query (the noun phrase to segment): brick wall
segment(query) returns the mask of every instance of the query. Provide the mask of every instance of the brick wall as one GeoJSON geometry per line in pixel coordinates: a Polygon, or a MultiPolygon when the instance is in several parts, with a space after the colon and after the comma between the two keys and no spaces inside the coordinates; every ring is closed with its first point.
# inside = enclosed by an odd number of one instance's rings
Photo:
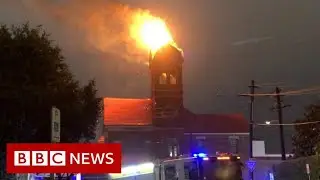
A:
{"type": "Polygon", "coordinates": [[[202,146],[204,147],[208,154],[214,154],[217,152],[227,152],[238,153],[242,157],[247,160],[248,154],[248,147],[249,143],[247,135],[238,135],[233,136],[229,135],[202,135],[192,134],[191,136],[189,135],[185,135],[184,138],[183,142],[181,144],[181,151],[185,154],[190,153],[190,151],[197,151],[197,147],[202,146]],[[231,138],[236,138],[235,142],[232,142],[231,138]]]}
{"type": "MultiPolygon", "coordinates": [[[[163,129],[159,130],[158,129],[154,130],[150,130],[136,129],[136,131],[109,131],[107,134],[108,138],[108,142],[116,142],[122,144],[122,149],[125,160],[129,158],[129,159],[133,159],[131,156],[135,157],[135,159],[145,159],[152,160],[158,158],[165,158],[170,156],[169,147],[179,144],[179,140],[183,136],[183,132],[178,130],[163,129]]],[[[127,160],[130,161],[139,161],[137,160],[127,160]]]]}
{"type": "Polygon", "coordinates": [[[229,135],[217,135],[213,134],[209,135],[201,135],[193,134],[192,136],[188,135],[183,135],[183,131],[179,130],[161,129],[154,129],[150,130],[136,129],[136,131],[109,131],[107,136],[109,142],[120,142],[122,145],[122,150],[124,155],[131,155],[140,159],[147,159],[152,160],[156,158],[163,158],[170,157],[170,152],[169,147],[171,147],[171,154],[172,152],[172,147],[177,146],[177,154],[191,154],[191,151],[196,151],[197,147],[203,147],[207,153],[213,155],[217,152],[229,152],[238,153],[244,161],[248,159],[248,135],[237,135],[233,136],[229,135]],[[235,142],[230,140],[230,136],[231,137],[237,141],[235,142]]]}

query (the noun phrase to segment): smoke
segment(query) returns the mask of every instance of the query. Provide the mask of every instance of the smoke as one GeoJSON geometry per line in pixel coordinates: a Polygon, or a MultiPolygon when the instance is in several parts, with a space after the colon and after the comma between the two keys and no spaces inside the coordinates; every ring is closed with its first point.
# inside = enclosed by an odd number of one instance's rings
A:
{"type": "Polygon", "coordinates": [[[134,61],[141,60],[142,50],[136,47],[135,40],[130,37],[129,30],[133,20],[133,16],[136,14],[148,13],[148,11],[139,9],[133,9],[126,5],[120,3],[114,0],[95,0],[91,1],[81,0],[71,0],[59,2],[38,0],[24,0],[23,3],[28,9],[34,12],[37,17],[46,17],[49,22],[56,22],[58,26],[66,28],[69,35],[75,33],[82,36],[82,40],[86,43],[82,43],[82,48],[89,50],[92,52],[96,51],[115,55],[125,60],[134,61]]]}
{"type": "Polygon", "coordinates": [[[43,25],[47,32],[51,33],[53,40],[61,47],[72,70],[77,75],[75,76],[83,82],[91,78],[95,78],[101,95],[116,96],[147,96],[148,88],[148,68],[143,64],[147,61],[148,55],[147,50],[139,47],[136,41],[131,37],[129,32],[133,19],[133,15],[138,13],[150,13],[145,10],[132,8],[115,0],[67,0],[11,0],[9,1],[0,1],[0,23],[13,24],[28,22],[32,25],[43,25]]]}

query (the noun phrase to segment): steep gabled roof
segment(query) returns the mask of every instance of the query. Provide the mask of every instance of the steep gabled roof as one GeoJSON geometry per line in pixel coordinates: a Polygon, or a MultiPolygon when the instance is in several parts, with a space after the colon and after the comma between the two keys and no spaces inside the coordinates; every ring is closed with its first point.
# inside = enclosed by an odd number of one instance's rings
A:
{"type": "Polygon", "coordinates": [[[158,50],[157,51],[154,55],[154,60],[167,60],[168,58],[178,60],[183,62],[183,55],[182,51],[178,48],[171,44],[169,44],[167,45],[162,47],[158,50]]]}
{"type": "Polygon", "coordinates": [[[104,98],[104,125],[150,125],[152,122],[152,111],[151,107],[152,103],[151,99],[136,99],[114,98],[104,98]]]}
{"type": "MultiPolygon", "coordinates": [[[[178,124],[184,128],[186,133],[190,132],[193,133],[248,133],[248,129],[249,125],[248,121],[242,115],[238,114],[195,114],[188,110],[189,109],[182,108],[179,112],[176,117],[171,120],[175,123],[171,124],[178,124]]],[[[136,99],[114,98],[104,98],[104,125],[111,126],[131,126],[152,125],[152,99],[136,99]]]]}

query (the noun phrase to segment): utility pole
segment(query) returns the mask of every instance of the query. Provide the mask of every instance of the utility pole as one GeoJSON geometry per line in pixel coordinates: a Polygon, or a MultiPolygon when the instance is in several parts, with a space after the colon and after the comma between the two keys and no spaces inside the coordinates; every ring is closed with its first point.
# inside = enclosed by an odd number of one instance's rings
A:
{"type": "Polygon", "coordinates": [[[281,96],[284,96],[280,94],[281,92],[280,88],[278,87],[277,86],[275,90],[276,96],[275,94],[276,100],[276,105],[275,109],[276,109],[278,115],[280,136],[281,154],[281,158],[282,160],[286,160],[285,143],[284,137],[283,120],[283,116],[282,109],[286,107],[288,107],[291,105],[283,105],[282,101],[281,96]]]}
{"type": "MultiPolygon", "coordinates": [[[[249,154],[251,160],[253,157],[253,145],[254,129],[254,102],[255,96],[254,98],[255,90],[256,88],[260,88],[259,87],[255,85],[255,81],[253,80],[251,80],[251,84],[248,86],[250,90],[250,94],[248,95],[239,94],[241,95],[239,96],[249,96],[250,98],[249,117],[249,154]]],[[[254,176],[252,171],[250,171],[250,180],[253,180],[254,176]]]]}
{"type": "Polygon", "coordinates": [[[255,81],[253,80],[251,80],[251,85],[247,87],[251,88],[250,89],[250,95],[251,93],[250,100],[250,114],[249,118],[250,122],[249,128],[250,140],[250,158],[253,158],[253,144],[252,140],[253,142],[254,132],[253,128],[254,118],[254,99],[255,89],[259,87],[255,85],[255,81]]]}

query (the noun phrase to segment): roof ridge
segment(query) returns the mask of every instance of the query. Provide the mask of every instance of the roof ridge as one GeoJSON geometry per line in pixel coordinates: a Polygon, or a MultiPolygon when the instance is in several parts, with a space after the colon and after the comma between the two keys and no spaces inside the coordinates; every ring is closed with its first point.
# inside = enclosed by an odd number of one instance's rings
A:
{"type": "Polygon", "coordinates": [[[207,113],[196,113],[196,115],[209,115],[214,116],[212,115],[223,116],[241,116],[242,118],[243,114],[241,113],[211,113],[213,114],[207,113]]]}
{"type": "Polygon", "coordinates": [[[102,99],[110,99],[125,100],[151,100],[151,98],[132,98],[118,97],[105,97],[102,99]]]}

